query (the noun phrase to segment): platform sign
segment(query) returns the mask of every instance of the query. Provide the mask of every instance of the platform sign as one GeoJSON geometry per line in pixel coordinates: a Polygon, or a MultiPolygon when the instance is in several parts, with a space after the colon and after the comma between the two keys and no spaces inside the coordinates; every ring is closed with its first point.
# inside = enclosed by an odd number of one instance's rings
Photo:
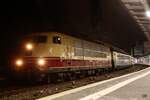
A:
{"type": "Polygon", "coordinates": [[[136,45],[134,48],[134,56],[143,56],[144,54],[144,45],[136,45]]]}

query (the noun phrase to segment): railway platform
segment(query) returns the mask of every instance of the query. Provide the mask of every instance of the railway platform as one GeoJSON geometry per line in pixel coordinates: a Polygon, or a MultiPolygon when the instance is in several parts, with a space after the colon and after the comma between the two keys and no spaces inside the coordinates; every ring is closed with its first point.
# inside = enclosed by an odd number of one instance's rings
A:
{"type": "Polygon", "coordinates": [[[56,94],[48,96],[41,98],[37,99],[40,100],[150,100],[150,68],[146,68],[146,69],[136,72],[118,77],[103,81],[91,84],[81,87],[66,91],[56,94]]]}

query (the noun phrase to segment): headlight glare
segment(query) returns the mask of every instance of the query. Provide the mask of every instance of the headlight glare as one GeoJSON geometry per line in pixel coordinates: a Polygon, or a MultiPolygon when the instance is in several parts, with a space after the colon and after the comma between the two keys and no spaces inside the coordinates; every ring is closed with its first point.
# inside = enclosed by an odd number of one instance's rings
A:
{"type": "Polygon", "coordinates": [[[33,49],[33,45],[31,43],[27,43],[29,44],[26,44],[26,49],[28,50],[32,50],[33,49]]]}
{"type": "Polygon", "coordinates": [[[39,58],[41,59],[38,59],[38,65],[43,66],[44,66],[46,62],[45,61],[43,58],[39,58]]]}
{"type": "Polygon", "coordinates": [[[17,61],[16,59],[16,65],[20,67],[21,66],[23,65],[23,60],[22,59],[18,59],[17,61]]]}

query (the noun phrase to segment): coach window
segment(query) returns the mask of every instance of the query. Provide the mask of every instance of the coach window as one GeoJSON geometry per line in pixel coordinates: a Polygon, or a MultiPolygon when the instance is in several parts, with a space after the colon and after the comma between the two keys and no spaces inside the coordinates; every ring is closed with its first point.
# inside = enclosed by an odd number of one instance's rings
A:
{"type": "Polygon", "coordinates": [[[61,37],[57,36],[54,36],[53,39],[53,43],[57,44],[61,44],[61,37]]]}

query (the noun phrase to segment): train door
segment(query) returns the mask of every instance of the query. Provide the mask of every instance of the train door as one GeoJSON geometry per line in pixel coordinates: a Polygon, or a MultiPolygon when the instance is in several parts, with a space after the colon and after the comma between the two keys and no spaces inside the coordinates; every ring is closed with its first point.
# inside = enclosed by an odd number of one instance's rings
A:
{"type": "Polygon", "coordinates": [[[113,56],[115,56],[112,48],[110,48],[111,56],[111,64],[113,69],[115,69],[115,57],[113,56]]]}

